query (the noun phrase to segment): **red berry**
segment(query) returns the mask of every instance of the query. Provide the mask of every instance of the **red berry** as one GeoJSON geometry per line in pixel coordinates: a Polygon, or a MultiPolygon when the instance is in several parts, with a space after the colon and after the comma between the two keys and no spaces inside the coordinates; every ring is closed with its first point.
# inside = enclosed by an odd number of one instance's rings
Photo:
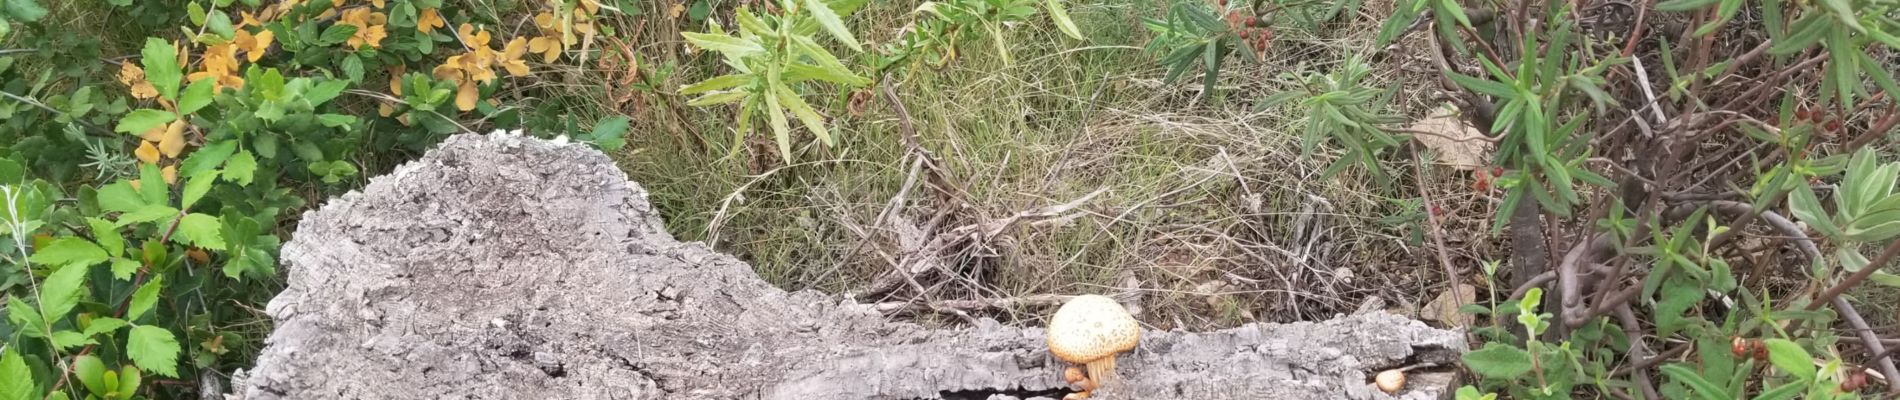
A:
{"type": "Polygon", "coordinates": [[[1246,26],[1253,27],[1258,26],[1258,22],[1259,22],[1257,17],[1250,16],[1246,21],[1246,26]]]}
{"type": "Polygon", "coordinates": [[[1842,127],[1842,122],[1838,119],[1827,122],[1827,130],[1832,131],[1839,131],[1842,127]]]}
{"type": "Polygon", "coordinates": [[[1739,337],[1735,337],[1732,339],[1731,350],[1734,356],[1739,357],[1745,357],[1749,354],[1750,350],[1749,342],[1745,339],[1739,337]]]}

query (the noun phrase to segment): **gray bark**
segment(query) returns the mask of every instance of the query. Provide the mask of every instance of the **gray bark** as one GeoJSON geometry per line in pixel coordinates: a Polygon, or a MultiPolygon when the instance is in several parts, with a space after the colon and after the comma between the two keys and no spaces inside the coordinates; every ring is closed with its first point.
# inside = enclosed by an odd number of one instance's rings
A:
{"type": "MultiPolygon", "coordinates": [[[[1049,356],[1040,329],[1004,326],[988,319],[963,329],[937,330],[886,319],[871,306],[813,291],[786,292],[758,279],[745,263],[696,243],[680,243],[664,231],[642,188],[628,180],[605,155],[582,146],[501,134],[454,136],[427,155],[307,214],[283,252],[289,287],[267,306],[276,326],[254,368],[233,380],[235,399],[895,399],[1061,397],[1063,364],[1049,356]]],[[[1403,317],[1377,312],[1314,323],[1256,324],[1208,333],[1146,331],[1138,349],[1118,359],[1126,390],[1102,398],[1178,399],[1391,398],[1369,385],[1370,376],[1386,368],[1452,362],[1465,347],[1463,334],[1434,329],[1403,317]]],[[[1437,398],[1446,394],[1453,372],[1417,370],[1402,398],[1437,398]]]]}

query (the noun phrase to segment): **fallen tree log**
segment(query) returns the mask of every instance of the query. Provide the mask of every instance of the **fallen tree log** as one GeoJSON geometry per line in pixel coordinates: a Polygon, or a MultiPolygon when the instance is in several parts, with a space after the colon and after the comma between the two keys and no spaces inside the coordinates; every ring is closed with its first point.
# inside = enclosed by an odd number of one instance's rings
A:
{"type": "MultiPolygon", "coordinates": [[[[276,326],[254,368],[233,378],[234,399],[898,399],[1060,397],[1068,391],[1060,377],[1064,366],[1048,354],[1040,328],[1009,327],[986,319],[968,328],[938,330],[885,319],[875,306],[812,291],[786,292],[759,279],[745,263],[699,244],[678,242],[664,231],[643,190],[620,173],[608,157],[586,147],[501,133],[452,137],[428,155],[306,214],[283,251],[289,286],[267,306],[276,326]]],[[[1146,331],[1138,348],[1120,359],[1126,390],[1097,398],[1175,399],[1392,398],[1371,386],[1369,377],[1387,368],[1452,364],[1465,346],[1463,336],[1381,311],[1314,323],[1255,324],[1208,333],[1146,331]]],[[[1399,398],[1447,398],[1454,371],[1418,369],[1399,398]]]]}

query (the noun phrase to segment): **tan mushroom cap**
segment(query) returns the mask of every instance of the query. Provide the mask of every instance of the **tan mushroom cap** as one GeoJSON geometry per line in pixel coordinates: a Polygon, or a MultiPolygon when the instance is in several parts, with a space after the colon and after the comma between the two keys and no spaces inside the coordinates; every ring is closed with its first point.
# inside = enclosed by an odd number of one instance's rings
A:
{"type": "Polygon", "coordinates": [[[1073,298],[1060,307],[1052,317],[1047,328],[1047,340],[1051,353],[1069,363],[1085,364],[1135,348],[1139,340],[1140,328],[1137,322],[1121,304],[1107,297],[1096,295],[1081,295],[1073,298]]]}

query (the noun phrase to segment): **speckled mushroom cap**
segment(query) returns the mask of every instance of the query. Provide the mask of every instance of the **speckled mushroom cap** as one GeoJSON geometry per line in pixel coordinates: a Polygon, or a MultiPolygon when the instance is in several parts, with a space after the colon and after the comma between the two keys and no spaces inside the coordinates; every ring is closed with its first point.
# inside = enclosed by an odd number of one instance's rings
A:
{"type": "Polygon", "coordinates": [[[1051,318],[1047,328],[1047,341],[1051,352],[1060,359],[1072,363],[1085,364],[1107,356],[1134,349],[1139,341],[1140,329],[1138,323],[1121,304],[1107,297],[1096,295],[1082,295],[1071,299],[1059,308],[1051,318]]]}

